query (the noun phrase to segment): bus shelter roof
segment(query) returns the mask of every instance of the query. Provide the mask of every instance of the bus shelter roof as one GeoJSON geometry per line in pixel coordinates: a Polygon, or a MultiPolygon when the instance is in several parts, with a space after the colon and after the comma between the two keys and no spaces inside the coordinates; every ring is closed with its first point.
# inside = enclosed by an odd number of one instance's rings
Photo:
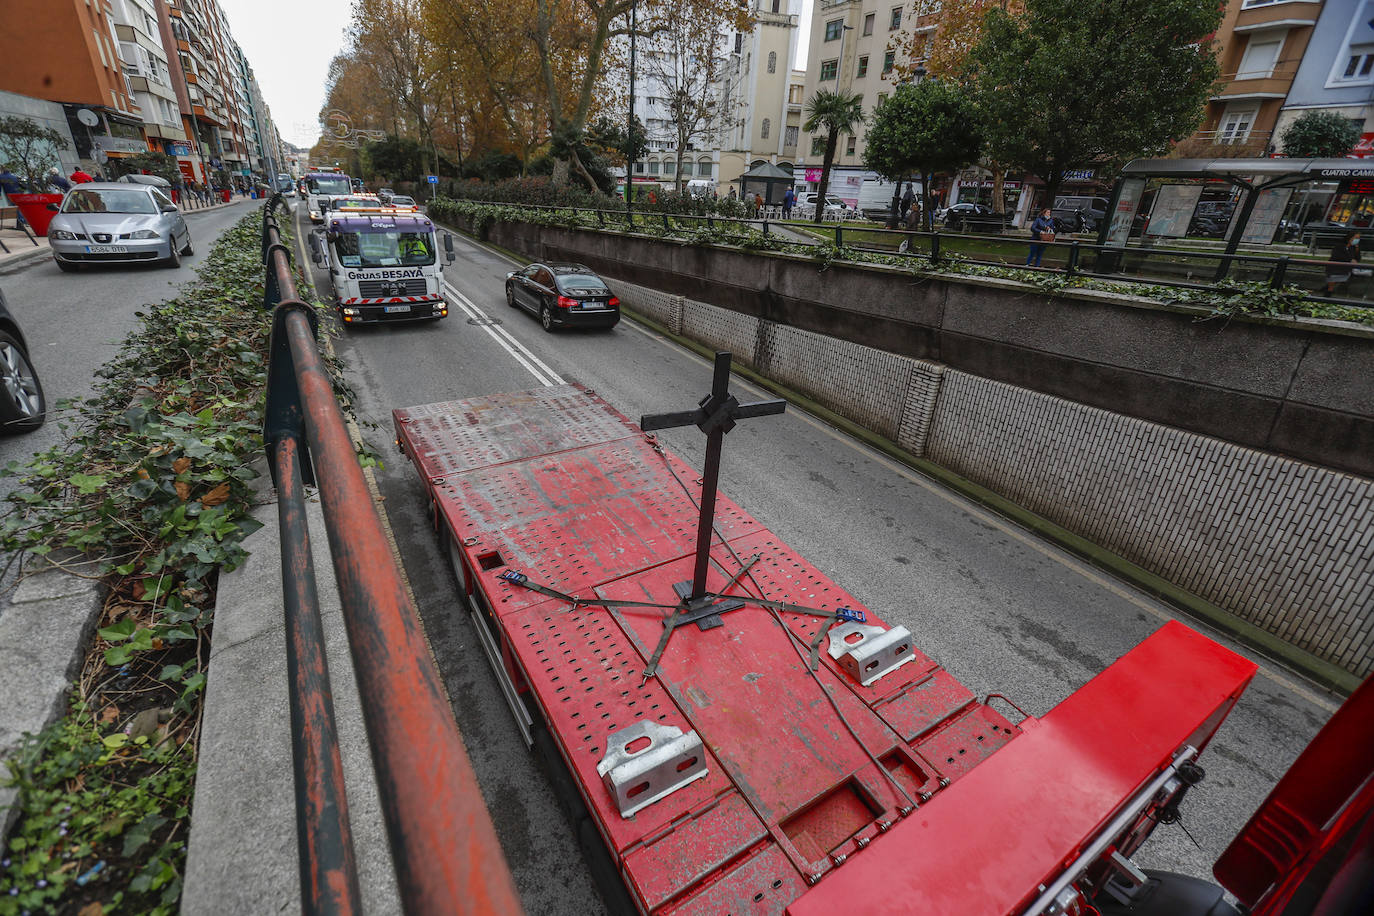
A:
{"type": "Polygon", "coordinates": [[[1221,158],[1217,159],[1136,159],[1126,164],[1120,173],[1124,177],[1141,177],[1219,179],[1244,187],[1267,187],[1293,185],[1308,181],[1323,181],[1353,178],[1374,178],[1374,161],[1343,158],[1304,159],[1289,158],[1221,158]]]}

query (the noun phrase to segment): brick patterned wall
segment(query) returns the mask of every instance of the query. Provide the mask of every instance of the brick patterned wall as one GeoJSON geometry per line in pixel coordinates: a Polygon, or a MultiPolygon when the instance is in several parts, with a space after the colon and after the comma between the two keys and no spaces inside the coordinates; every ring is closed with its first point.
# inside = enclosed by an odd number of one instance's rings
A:
{"type": "Polygon", "coordinates": [[[1374,670],[1374,481],[995,381],[946,367],[740,314],[612,279],[613,287],[629,308],[639,310],[692,339],[734,352],[738,359],[881,435],[1004,496],[1292,644],[1362,677],[1374,670]]]}
{"type": "Polygon", "coordinates": [[[1280,638],[1362,677],[1374,669],[1374,481],[1068,401],[950,369],[945,373],[930,432],[927,457],[1118,554],[1280,638]]]}

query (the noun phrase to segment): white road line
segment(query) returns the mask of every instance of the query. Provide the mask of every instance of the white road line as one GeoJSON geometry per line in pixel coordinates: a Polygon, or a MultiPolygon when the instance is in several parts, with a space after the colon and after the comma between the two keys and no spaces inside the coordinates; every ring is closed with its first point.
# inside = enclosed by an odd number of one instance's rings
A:
{"type": "MultiPolygon", "coordinates": [[[[550,386],[567,384],[562,378],[523,344],[501,326],[489,323],[480,325],[538,377],[542,375],[549,380],[540,379],[544,384],[550,386]],[[529,362],[538,367],[538,371],[531,367],[529,362]]],[[[454,286],[446,280],[444,284],[447,290],[458,302],[459,307],[476,319],[488,323],[491,318],[454,286]]]]}

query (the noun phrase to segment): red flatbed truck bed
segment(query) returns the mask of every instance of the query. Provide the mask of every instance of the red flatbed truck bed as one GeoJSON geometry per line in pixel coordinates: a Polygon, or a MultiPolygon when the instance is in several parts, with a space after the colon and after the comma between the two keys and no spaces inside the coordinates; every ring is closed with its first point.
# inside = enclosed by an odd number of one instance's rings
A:
{"type": "Polygon", "coordinates": [[[892,627],[724,496],[717,505],[708,590],[826,611],[862,612],[862,623],[754,603],[663,636],[676,584],[692,577],[699,476],[594,393],[575,386],[560,386],[394,410],[397,443],[419,472],[478,629],[523,729],[547,727],[635,906],[645,913],[820,913],[847,907],[860,912],[1021,913],[1054,877],[1102,878],[1094,841],[1111,825],[1113,849],[1128,855],[1143,840],[1176,765],[1204,747],[1255,672],[1254,664],[1172,622],[1042,719],[1011,722],[920,651],[904,627],[892,627]],[[514,571],[558,595],[645,605],[587,606],[504,580],[514,571]],[[1006,759],[996,776],[979,778],[983,768],[1006,759]],[[970,871],[973,858],[997,867],[970,871]]]}

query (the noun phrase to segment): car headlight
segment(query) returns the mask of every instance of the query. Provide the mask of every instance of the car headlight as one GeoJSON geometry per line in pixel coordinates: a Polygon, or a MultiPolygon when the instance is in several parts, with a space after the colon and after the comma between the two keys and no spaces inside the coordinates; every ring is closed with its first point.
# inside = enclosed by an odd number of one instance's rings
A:
{"type": "Polygon", "coordinates": [[[131,239],[139,240],[156,239],[160,237],[156,231],[146,229],[142,229],[129,234],[131,239]]]}
{"type": "Polygon", "coordinates": [[[50,237],[59,240],[76,240],[76,235],[70,231],[58,229],[53,229],[50,233],[50,237]]]}

